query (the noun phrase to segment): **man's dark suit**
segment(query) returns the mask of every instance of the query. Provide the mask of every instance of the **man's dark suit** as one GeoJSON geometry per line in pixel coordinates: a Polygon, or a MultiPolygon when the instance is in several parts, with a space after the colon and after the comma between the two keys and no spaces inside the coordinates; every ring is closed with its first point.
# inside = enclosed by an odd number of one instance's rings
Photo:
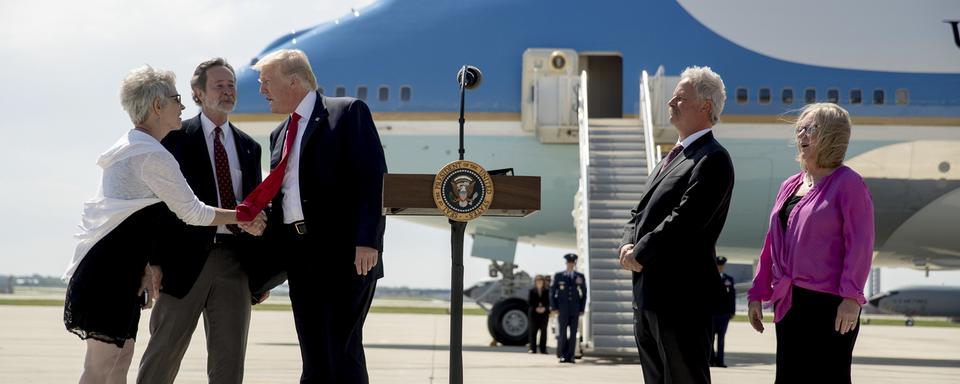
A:
{"type": "MultiPolygon", "coordinates": [[[[207,205],[218,206],[218,194],[216,180],[199,115],[183,122],[181,130],[170,132],[161,143],[172,153],[179,163],[182,173],[196,196],[207,205]]],[[[162,291],[178,298],[182,298],[189,292],[206,261],[217,227],[211,226],[189,226],[182,223],[182,234],[175,244],[179,252],[167,252],[162,259],[156,261],[163,269],[162,291]]],[[[254,139],[230,124],[243,177],[241,183],[242,197],[250,193],[262,180],[261,157],[261,147],[254,139]]],[[[258,257],[255,253],[258,240],[246,233],[241,233],[238,238],[245,245],[236,248],[245,251],[240,257],[245,260],[252,260],[258,257]]]]}
{"type": "MultiPolygon", "coordinates": [[[[368,383],[362,340],[362,329],[373,295],[377,280],[383,276],[382,254],[385,219],[381,212],[383,176],[387,171],[383,150],[369,109],[362,101],[352,98],[330,98],[317,93],[317,100],[301,139],[298,180],[306,235],[297,234],[291,225],[283,224],[282,189],[274,199],[268,220],[270,237],[286,258],[291,298],[303,362],[302,383],[368,383]],[[354,264],[357,246],[372,247],[380,252],[379,262],[366,276],[358,275],[354,264]]],[[[288,123],[286,119],[269,137],[272,149],[271,169],[280,162],[288,123]]]]}
{"type": "Polygon", "coordinates": [[[715,263],[715,245],[725,221],[732,193],[734,178],[733,166],[729,154],[709,132],[691,143],[661,173],[662,161],[651,174],[647,187],[625,228],[621,245],[636,244],[632,255],[643,267],[642,272],[633,274],[635,330],[646,383],[709,383],[709,335],[719,279],[715,263]]]}

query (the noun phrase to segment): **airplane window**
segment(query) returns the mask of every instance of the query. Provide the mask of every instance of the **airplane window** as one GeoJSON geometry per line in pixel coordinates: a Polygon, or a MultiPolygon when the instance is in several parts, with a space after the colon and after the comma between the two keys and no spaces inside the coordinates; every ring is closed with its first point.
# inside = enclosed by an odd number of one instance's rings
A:
{"type": "Polygon", "coordinates": [[[358,86],[357,89],[356,97],[361,100],[366,101],[367,99],[367,87],[365,86],[358,86]]]}
{"type": "Polygon", "coordinates": [[[764,104],[769,104],[771,100],[771,92],[769,88],[760,88],[759,90],[758,97],[759,103],[764,104]]]}
{"type": "Polygon", "coordinates": [[[832,89],[828,89],[827,92],[827,102],[837,104],[839,101],[839,90],[834,88],[832,89]]]}
{"type": "Polygon", "coordinates": [[[346,96],[346,92],[345,87],[341,86],[339,86],[335,88],[335,97],[342,97],[346,96]]]}
{"type": "Polygon", "coordinates": [[[380,102],[384,102],[388,101],[389,97],[389,88],[386,86],[380,86],[378,89],[378,99],[380,102]]]}
{"type": "Polygon", "coordinates": [[[895,100],[897,105],[905,105],[909,103],[909,94],[908,90],[904,88],[901,88],[896,90],[896,100],[895,100]]]}
{"type": "Polygon", "coordinates": [[[862,104],[862,91],[859,89],[851,89],[850,92],[850,103],[853,104],[862,104]]]}
{"type": "Polygon", "coordinates": [[[793,89],[791,88],[784,88],[782,91],[782,103],[788,105],[793,103],[794,101],[794,96],[793,89]]]}
{"type": "Polygon", "coordinates": [[[884,98],[884,92],[882,89],[878,89],[873,91],[873,104],[876,105],[883,105],[885,101],[884,98]]]}
{"type": "Polygon", "coordinates": [[[320,86],[318,86],[318,92],[325,95],[325,91],[324,87],[320,86]]]}
{"type": "Polygon", "coordinates": [[[809,104],[817,102],[816,101],[816,90],[812,88],[807,88],[804,93],[805,104],[809,104]]]}
{"type": "Polygon", "coordinates": [[[402,86],[400,89],[400,99],[403,103],[404,102],[410,101],[411,97],[411,91],[412,91],[410,86],[402,86]]]}
{"type": "Polygon", "coordinates": [[[737,103],[742,104],[747,102],[748,100],[748,94],[747,89],[743,88],[737,88],[736,91],[736,99],[737,103]]]}

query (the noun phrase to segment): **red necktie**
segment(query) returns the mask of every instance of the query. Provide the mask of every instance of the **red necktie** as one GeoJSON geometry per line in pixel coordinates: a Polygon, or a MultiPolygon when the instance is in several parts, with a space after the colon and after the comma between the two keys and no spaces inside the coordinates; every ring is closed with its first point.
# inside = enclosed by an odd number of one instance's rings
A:
{"type": "MultiPolygon", "coordinates": [[[[220,138],[223,130],[219,127],[215,127],[214,132],[215,133],[213,146],[214,148],[215,170],[220,201],[220,207],[226,209],[234,209],[236,206],[236,197],[234,192],[228,157],[225,149],[220,138]]],[[[227,229],[234,234],[240,233],[240,228],[236,225],[226,225],[227,229]]]]}
{"type": "Polygon", "coordinates": [[[664,161],[663,165],[658,171],[657,177],[670,165],[672,160],[681,153],[684,147],[682,145],[678,144],[669,152],[667,157],[664,161]]]}
{"type": "Polygon", "coordinates": [[[236,207],[237,213],[237,219],[240,221],[250,221],[254,219],[274,197],[281,188],[289,155],[297,135],[298,125],[301,116],[293,112],[287,126],[287,132],[283,148],[282,157],[280,161],[265,180],[250,193],[243,202],[236,207]]]}

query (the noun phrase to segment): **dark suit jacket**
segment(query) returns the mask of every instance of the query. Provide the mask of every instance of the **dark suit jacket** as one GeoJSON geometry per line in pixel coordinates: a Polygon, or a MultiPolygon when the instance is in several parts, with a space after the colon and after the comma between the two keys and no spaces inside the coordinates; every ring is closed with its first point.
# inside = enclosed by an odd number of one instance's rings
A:
{"type": "Polygon", "coordinates": [[[720,297],[721,297],[717,311],[718,314],[723,314],[734,315],[736,311],[736,297],[735,280],[729,275],[724,273],[721,274],[720,297]]]}
{"type": "Polygon", "coordinates": [[[678,312],[711,313],[718,299],[716,287],[720,284],[715,262],[715,246],[726,219],[734,183],[734,170],[729,154],[714,138],[712,133],[707,133],[682,151],[660,175],[656,176],[663,162],[653,172],[647,182],[647,187],[624,230],[621,247],[625,244],[635,244],[633,256],[644,267],[642,273],[633,273],[634,305],[639,309],[663,312],[678,312]]]}
{"type": "MultiPolygon", "coordinates": [[[[187,294],[194,284],[206,261],[216,230],[215,226],[189,226],[179,221],[178,238],[170,242],[168,250],[151,263],[161,265],[163,272],[162,286],[165,293],[181,298],[187,294]]],[[[183,121],[181,130],[170,132],[161,143],[172,153],[179,163],[181,171],[197,197],[207,205],[218,206],[218,196],[215,175],[202,128],[199,113],[196,117],[183,121]]],[[[241,199],[252,191],[262,181],[261,160],[261,147],[255,140],[231,124],[231,128],[242,175],[241,187],[242,193],[241,199]]],[[[254,258],[259,241],[254,237],[242,232],[239,236],[243,245],[237,247],[242,261],[246,263],[254,258]]]]}
{"type": "MultiPolygon", "coordinates": [[[[383,149],[369,109],[362,100],[346,97],[326,97],[317,92],[317,100],[302,137],[300,146],[299,173],[300,197],[308,236],[322,244],[316,249],[317,255],[333,265],[353,265],[356,246],[368,246],[380,251],[380,260],[371,273],[374,278],[383,277],[383,242],[385,218],[382,214],[382,197],[383,177],[387,170],[383,149]]],[[[289,117],[270,134],[271,152],[271,170],[277,165],[281,158],[289,117]]],[[[268,221],[273,233],[283,222],[282,189],[274,199],[268,221]]]]}
{"type": "Polygon", "coordinates": [[[534,287],[529,290],[528,299],[528,305],[531,314],[540,315],[534,310],[538,307],[543,307],[547,310],[541,315],[548,316],[550,309],[550,288],[546,286],[542,292],[538,291],[536,287],[534,287]]]}

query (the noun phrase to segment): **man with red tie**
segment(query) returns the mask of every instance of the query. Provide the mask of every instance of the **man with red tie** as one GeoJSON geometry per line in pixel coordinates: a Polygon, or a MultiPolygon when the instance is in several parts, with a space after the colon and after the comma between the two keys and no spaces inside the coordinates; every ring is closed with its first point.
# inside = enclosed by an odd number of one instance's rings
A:
{"type": "MultiPolygon", "coordinates": [[[[176,221],[181,229],[176,238],[167,240],[168,252],[158,252],[158,258],[150,261],[155,276],[161,275],[162,292],[150,317],[151,338],[141,360],[137,383],[173,383],[202,313],[207,339],[209,383],[241,383],[243,379],[245,351],[250,318],[251,303],[262,301],[269,293],[254,283],[248,261],[261,256],[255,251],[260,241],[234,225],[211,227],[188,226],[176,221]]],[[[235,74],[231,65],[221,58],[214,58],[203,62],[197,67],[191,80],[194,102],[201,107],[201,114],[182,122],[182,128],[167,135],[162,143],[176,158],[189,185],[200,200],[209,205],[232,210],[242,198],[255,189],[262,179],[261,168],[261,147],[256,141],[230,123],[228,118],[236,102],[235,74]]],[[[262,220],[253,225],[263,225],[262,220]]]]}
{"type": "Polygon", "coordinates": [[[690,67],[683,71],[669,104],[670,120],[678,132],[678,143],[656,167],[647,180],[646,188],[624,229],[619,255],[622,268],[632,271],[634,302],[634,327],[645,383],[710,383],[709,359],[712,316],[720,282],[714,260],[716,256],[715,245],[724,225],[734,185],[734,168],[728,152],[713,136],[712,129],[719,120],[726,98],[722,78],[708,67],[690,67]]]}
{"type": "Polygon", "coordinates": [[[271,53],[260,59],[252,68],[260,72],[261,92],[268,100],[272,112],[289,116],[271,134],[271,174],[238,208],[238,217],[252,217],[271,201],[267,234],[272,248],[264,257],[284,257],[286,266],[291,300],[303,363],[301,383],[368,383],[368,379],[362,342],[363,325],[373,297],[377,280],[383,276],[382,254],[385,219],[381,212],[383,175],[387,172],[383,149],[369,109],[361,100],[345,97],[327,97],[319,93],[315,77],[306,55],[302,51],[282,49],[271,53]]]}

